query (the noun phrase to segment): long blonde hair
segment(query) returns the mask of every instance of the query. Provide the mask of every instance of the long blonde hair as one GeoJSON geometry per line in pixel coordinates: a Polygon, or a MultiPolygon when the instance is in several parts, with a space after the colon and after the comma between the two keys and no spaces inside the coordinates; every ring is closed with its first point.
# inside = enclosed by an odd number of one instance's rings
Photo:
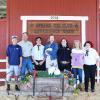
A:
{"type": "Polygon", "coordinates": [[[73,48],[77,48],[76,47],[75,43],[78,42],[79,44],[79,49],[82,49],[82,46],[80,40],[74,40],[73,47],[73,48]]]}

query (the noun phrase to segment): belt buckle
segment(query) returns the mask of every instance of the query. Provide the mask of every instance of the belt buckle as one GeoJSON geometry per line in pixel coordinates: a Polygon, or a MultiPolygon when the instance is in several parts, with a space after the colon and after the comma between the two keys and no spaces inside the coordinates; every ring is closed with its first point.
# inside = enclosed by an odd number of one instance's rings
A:
{"type": "Polygon", "coordinates": [[[31,57],[29,56],[27,57],[22,57],[27,59],[31,57]]]}

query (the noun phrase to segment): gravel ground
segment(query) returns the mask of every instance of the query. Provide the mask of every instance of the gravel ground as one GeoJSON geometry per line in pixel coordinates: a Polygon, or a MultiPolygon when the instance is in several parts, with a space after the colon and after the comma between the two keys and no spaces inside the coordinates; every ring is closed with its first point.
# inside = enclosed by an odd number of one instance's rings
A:
{"type": "Polygon", "coordinates": [[[84,92],[84,91],[79,93],[79,95],[74,96],[74,95],[63,97],[35,97],[31,96],[27,95],[29,96],[23,95],[16,95],[16,96],[13,94],[15,91],[12,92],[12,95],[7,95],[6,88],[6,86],[0,86],[0,100],[100,100],[100,84],[96,84],[96,91],[93,93],[92,94],[90,90],[88,93],[84,92]]]}

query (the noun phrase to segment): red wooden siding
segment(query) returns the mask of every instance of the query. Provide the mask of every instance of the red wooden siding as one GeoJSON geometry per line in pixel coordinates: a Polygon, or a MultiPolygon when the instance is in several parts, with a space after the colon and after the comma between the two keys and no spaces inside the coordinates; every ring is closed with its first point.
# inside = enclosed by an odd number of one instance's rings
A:
{"type": "MultiPolygon", "coordinates": [[[[0,19],[0,60],[3,59],[7,58],[6,57],[6,53],[7,39],[8,39],[7,36],[8,32],[7,34],[7,20],[6,19],[2,19],[1,21],[0,19]]],[[[6,64],[1,62],[0,63],[0,69],[5,69],[6,68],[6,64]]],[[[4,72],[0,72],[0,78],[2,78],[6,77],[6,73],[4,72]]],[[[0,82],[0,84],[1,86],[3,82],[0,82]]]]}
{"type": "Polygon", "coordinates": [[[0,59],[4,59],[5,57],[6,51],[5,53],[6,48],[7,40],[6,41],[7,37],[7,33],[8,35],[7,30],[7,20],[5,18],[4,20],[0,20],[0,59]]]}
{"type": "MultiPolygon", "coordinates": [[[[11,35],[14,34],[19,34],[17,35],[21,38],[18,39],[21,39],[22,23],[20,19],[20,16],[25,15],[33,15],[31,16],[38,15],[53,15],[70,16],[87,16],[89,17],[89,21],[87,21],[86,32],[87,36],[87,40],[89,40],[93,41],[96,48],[97,48],[97,17],[97,0],[41,0],[43,1],[39,0],[8,0],[8,11],[9,27],[9,31],[11,35]]],[[[71,44],[74,39],[80,39],[81,41],[81,36],[77,36],[77,35],[75,36],[65,36],[71,44]]],[[[62,36],[56,36],[56,40],[59,41],[60,41],[61,37],[64,37],[62,36]]],[[[35,36],[30,36],[31,41],[35,42],[34,41],[35,36]]],[[[47,37],[42,36],[44,39],[45,42],[47,37]]]]}
{"type": "MultiPolygon", "coordinates": [[[[6,57],[6,49],[7,39],[6,41],[7,37],[7,20],[5,18],[4,20],[0,20],[0,59],[5,59],[6,57]]],[[[6,68],[6,64],[5,63],[1,63],[0,61],[0,69],[5,68],[6,68]]],[[[2,76],[1,72],[0,74],[0,78],[2,76]]]]}

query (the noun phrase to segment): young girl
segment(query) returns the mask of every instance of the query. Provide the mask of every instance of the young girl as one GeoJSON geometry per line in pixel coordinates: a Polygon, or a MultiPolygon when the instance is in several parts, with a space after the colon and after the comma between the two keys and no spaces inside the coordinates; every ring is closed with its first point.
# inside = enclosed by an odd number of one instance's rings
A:
{"type": "MultiPolygon", "coordinates": [[[[81,48],[81,44],[79,40],[75,40],[74,43],[74,47],[73,47],[71,55],[72,57],[71,63],[72,67],[72,73],[73,73],[75,78],[77,79],[77,74],[79,78],[79,82],[82,83],[82,72],[83,62],[84,54],[82,49],[81,48]]],[[[77,82],[77,81],[76,80],[76,82],[77,82]]]]}

